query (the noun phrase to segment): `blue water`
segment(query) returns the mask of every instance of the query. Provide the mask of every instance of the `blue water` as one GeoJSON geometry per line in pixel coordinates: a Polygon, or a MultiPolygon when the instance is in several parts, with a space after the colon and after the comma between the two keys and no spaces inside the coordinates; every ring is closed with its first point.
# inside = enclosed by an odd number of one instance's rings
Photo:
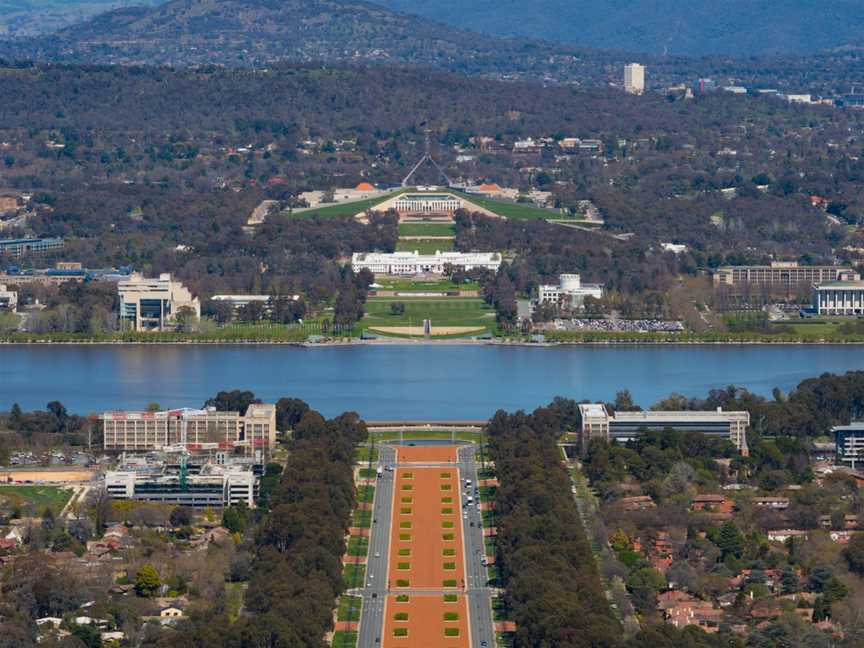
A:
{"type": "Polygon", "coordinates": [[[83,414],[105,410],[142,408],[154,401],[165,407],[198,406],[221,389],[250,389],[268,403],[283,396],[300,397],[329,417],[350,409],[369,419],[476,419],[488,417],[498,409],[531,409],[549,402],[556,395],[577,399],[613,400],[616,390],[628,388],[638,403],[646,407],[674,391],[690,396],[704,396],[709,389],[735,384],[767,396],[775,386],[788,391],[805,378],[825,373],[864,368],[864,347],[848,346],[563,347],[543,348],[470,346],[363,346],[306,349],[280,346],[56,346],[0,346],[0,410],[6,410],[16,401],[26,410],[42,408],[51,400],[60,400],[70,411],[83,414]]]}

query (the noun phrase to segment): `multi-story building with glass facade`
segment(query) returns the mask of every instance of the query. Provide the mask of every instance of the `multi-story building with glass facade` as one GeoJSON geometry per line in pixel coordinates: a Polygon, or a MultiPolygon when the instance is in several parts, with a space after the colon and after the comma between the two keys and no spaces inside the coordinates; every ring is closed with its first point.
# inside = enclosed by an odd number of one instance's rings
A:
{"type": "Polygon", "coordinates": [[[749,455],[746,434],[749,427],[749,413],[745,411],[724,411],[719,408],[715,411],[621,411],[610,415],[605,404],[579,404],[582,423],[580,438],[581,445],[584,451],[592,439],[599,438],[611,441],[627,442],[638,437],[646,430],[658,430],[673,429],[679,431],[691,431],[727,439],[732,442],[743,456],[749,455]]]}

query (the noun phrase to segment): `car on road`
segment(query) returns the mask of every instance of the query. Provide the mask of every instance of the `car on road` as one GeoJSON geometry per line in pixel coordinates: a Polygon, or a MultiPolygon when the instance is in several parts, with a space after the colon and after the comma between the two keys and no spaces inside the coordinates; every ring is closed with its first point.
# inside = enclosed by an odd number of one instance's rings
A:
{"type": "Polygon", "coordinates": [[[374,557],[376,558],[380,558],[380,552],[375,552],[374,557]]]}

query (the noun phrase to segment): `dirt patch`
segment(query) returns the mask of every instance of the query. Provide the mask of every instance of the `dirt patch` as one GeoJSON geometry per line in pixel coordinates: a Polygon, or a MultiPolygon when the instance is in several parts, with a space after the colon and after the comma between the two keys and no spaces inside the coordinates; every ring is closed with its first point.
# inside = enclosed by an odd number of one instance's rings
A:
{"type": "Polygon", "coordinates": [[[386,648],[426,648],[432,646],[436,648],[467,648],[470,644],[468,625],[468,614],[465,596],[459,595],[455,602],[445,602],[442,594],[419,595],[411,594],[407,602],[397,602],[394,595],[388,596],[385,611],[385,629],[381,644],[386,648]],[[407,637],[394,636],[394,631],[398,628],[407,629],[407,637]],[[458,629],[459,633],[456,637],[444,635],[447,628],[458,629]],[[458,616],[457,620],[445,620],[445,614],[458,616]],[[408,615],[407,620],[397,620],[397,615],[408,615]]]}
{"type": "MultiPolygon", "coordinates": [[[[434,326],[431,330],[431,336],[456,335],[476,333],[485,331],[486,327],[449,326],[434,326]]],[[[388,326],[386,327],[369,327],[369,330],[379,333],[389,334],[420,336],[424,336],[424,331],[422,326],[388,326]]]]}
{"type": "Polygon", "coordinates": [[[456,446],[442,445],[401,445],[396,447],[397,451],[397,463],[455,463],[457,460],[457,450],[456,446]]]}
{"type": "Polygon", "coordinates": [[[6,470],[0,471],[0,482],[66,483],[83,482],[90,481],[94,475],[94,471],[82,469],[66,469],[54,470],[50,469],[42,470],[33,470],[23,469],[21,470],[6,470]]]}

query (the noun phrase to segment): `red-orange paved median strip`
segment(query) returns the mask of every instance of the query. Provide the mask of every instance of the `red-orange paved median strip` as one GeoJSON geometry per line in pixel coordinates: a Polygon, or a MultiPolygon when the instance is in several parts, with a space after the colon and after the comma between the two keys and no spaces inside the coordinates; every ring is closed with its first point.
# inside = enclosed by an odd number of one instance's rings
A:
{"type": "Polygon", "coordinates": [[[463,550],[458,470],[453,466],[430,468],[399,467],[397,471],[388,576],[390,588],[428,588],[435,589],[464,587],[463,550]]]}
{"type": "Polygon", "coordinates": [[[460,594],[455,602],[445,602],[443,594],[411,594],[407,602],[397,602],[396,594],[388,596],[386,607],[385,631],[382,643],[383,648],[466,648],[471,644],[468,629],[466,598],[460,594]],[[458,629],[458,636],[448,636],[445,632],[445,628],[458,629]],[[407,636],[396,636],[397,628],[407,632],[407,636]],[[457,615],[457,620],[445,620],[445,615],[457,615]]]}
{"type": "Polygon", "coordinates": [[[470,644],[468,611],[464,588],[464,565],[459,471],[456,467],[457,451],[456,446],[399,446],[395,483],[389,562],[388,583],[393,593],[386,598],[383,644],[384,648],[467,648],[470,644]],[[432,468],[422,464],[441,464],[432,468]],[[429,590],[420,594],[416,590],[429,590]]]}
{"type": "Polygon", "coordinates": [[[428,464],[433,463],[456,463],[457,459],[457,447],[448,445],[418,445],[414,446],[404,445],[396,446],[398,463],[424,463],[428,464]]]}

